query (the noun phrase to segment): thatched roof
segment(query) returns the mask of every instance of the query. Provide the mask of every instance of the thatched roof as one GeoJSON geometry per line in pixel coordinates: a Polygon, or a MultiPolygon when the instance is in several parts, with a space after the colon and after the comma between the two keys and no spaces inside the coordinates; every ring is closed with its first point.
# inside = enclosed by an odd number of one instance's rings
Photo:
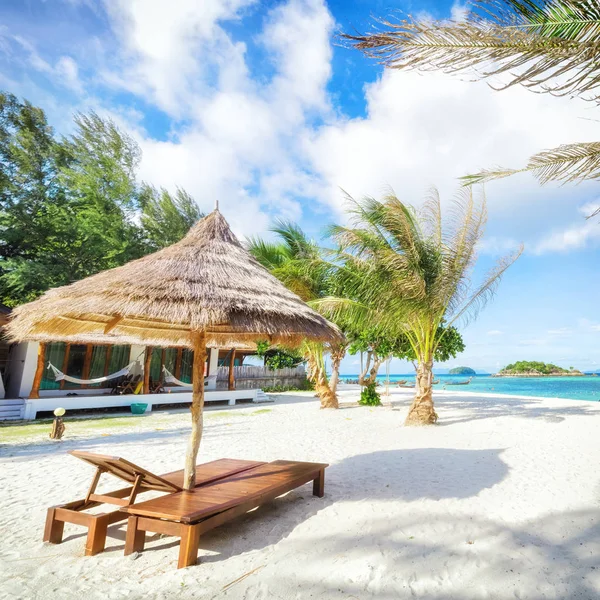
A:
{"type": "Polygon", "coordinates": [[[304,338],[320,341],[336,341],[341,335],[337,328],[308,306],[274,277],[249,254],[232,232],[223,216],[216,209],[192,228],[185,238],[169,247],[120,267],[102,272],[69,285],[48,291],[39,299],[15,309],[8,327],[8,335],[12,340],[65,341],[84,343],[136,343],[165,346],[192,346],[190,330],[207,330],[207,345],[243,345],[268,338],[272,343],[298,344],[304,338]]]}

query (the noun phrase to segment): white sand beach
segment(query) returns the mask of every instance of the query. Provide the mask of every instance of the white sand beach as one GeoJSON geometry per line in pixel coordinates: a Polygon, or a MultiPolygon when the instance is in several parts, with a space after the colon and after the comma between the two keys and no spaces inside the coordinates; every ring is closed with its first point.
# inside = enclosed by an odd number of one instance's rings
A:
{"type": "Polygon", "coordinates": [[[84,435],[68,424],[65,441],[51,444],[40,434],[31,442],[15,438],[0,446],[0,597],[30,599],[69,598],[194,598],[293,599],[316,598],[531,599],[591,599],[600,597],[600,405],[590,402],[473,395],[457,392],[435,393],[440,425],[426,428],[403,428],[411,391],[395,390],[391,407],[367,408],[352,405],[359,393],[348,387],[340,394],[344,407],[337,411],[320,411],[312,394],[278,395],[274,404],[209,410],[200,454],[201,462],[223,457],[265,460],[286,459],[327,462],[325,498],[312,497],[310,484],[202,537],[197,566],[176,571],[177,540],[152,534],[143,554],[123,557],[125,524],[111,526],[105,554],[84,558],[84,530],[67,524],[63,545],[41,543],[46,507],[85,495],[94,469],[65,453],[75,448],[121,456],[159,473],[182,468],[189,426],[188,412],[156,413],[119,429],[101,423],[84,435]]]}

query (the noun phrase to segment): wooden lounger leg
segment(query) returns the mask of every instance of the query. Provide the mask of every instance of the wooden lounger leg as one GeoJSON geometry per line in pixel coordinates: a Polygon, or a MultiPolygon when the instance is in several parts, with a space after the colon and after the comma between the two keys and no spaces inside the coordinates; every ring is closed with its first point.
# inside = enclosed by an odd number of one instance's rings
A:
{"type": "Polygon", "coordinates": [[[56,519],[56,508],[50,507],[47,512],[43,541],[55,544],[58,544],[62,542],[64,527],[64,522],[56,519]]]}
{"type": "Polygon", "coordinates": [[[197,564],[197,559],[200,534],[200,529],[198,525],[187,525],[181,524],[181,538],[178,565],[178,569],[197,564]]]}
{"type": "Polygon", "coordinates": [[[106,538],[110,515],[100,515],[98,516],[94,516],[90,521],[85,547],[85,556],[93,556],[103,551],[105,547],[106,538]]]}
{"type": "Polygon", "coordinates": [[[145,536],[145,531],[141,529],[138,529],[138,517],[129,516],[128,521],[124,554],[129,555],[135,552],[140,552],[144,550],[145,536]]]}
{"type": "Polygon", "coordinates": [[[319,497],[324,497],[324,488],[325,480],[324,478],[325,474],[324,469],[319,472],[318,477],[313,480],[313,495],[319,497]]]}

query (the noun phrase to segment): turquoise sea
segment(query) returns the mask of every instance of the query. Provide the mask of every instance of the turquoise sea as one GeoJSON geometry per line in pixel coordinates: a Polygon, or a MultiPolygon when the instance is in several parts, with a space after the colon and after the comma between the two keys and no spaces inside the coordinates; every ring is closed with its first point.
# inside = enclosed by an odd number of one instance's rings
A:
{"type": "MultiPolygon", "coordinates": [[[[433,379],[441,381],[433,388],[469,392],[479,392],[536,397],[546,397],[596,401],[600,401],[600,376],[562,377],[536,378],[495,378],[488,375],[480,375],[474,376],[469,384],[464,386],[458,386],[446,385],[450,382],[459,382],[468,380],[468,377],[452,375],[435,375],[433,379]]],[[[390,382],[395,382],[406,379],[409,383],[414,383],[414,374],[395,374],[390,376],[390,382]]],[[[378,381],[385,386],[385,375],[378,375],[378,381]]],[[[354,376],[341,376],[342,380],[357,379],[354,376]]]]}

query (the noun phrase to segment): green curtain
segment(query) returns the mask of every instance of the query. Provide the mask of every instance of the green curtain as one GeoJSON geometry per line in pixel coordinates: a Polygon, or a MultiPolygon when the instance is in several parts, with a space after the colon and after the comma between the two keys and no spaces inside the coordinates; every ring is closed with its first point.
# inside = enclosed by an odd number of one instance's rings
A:
{"type": "Polygon", "coordinates": [[[53,372],[47,369],[48,362],[51,362],[57,369],[62,369],[64,359],[66,344],[61,342],[56,343],[50,343],[46,344],[45,357],[45,362],[43,376],[39,390],[51,390],[60,388],[60,382],[55,381],[53,372]]]}
{"type": "Polygon", "coordinates": [[[167,348],[165,355],[165,361],[164,365],[169,372],[175,375],[175,370],[177,355],[177,348],[167,348]]]}
{"type": "MultiPolygon", "coordinates": [[[[86,345],[71,345],[66,373],[73,377],[82,378],[85,368],[86,345]]],[[[108,346],[102,345],[97,345],[92,347],[92,352],[88,380],[104,376],[108,350],[108,346]]],[[[116,345],[112,347],[108,370],[108,374],[115,373],[129,364],[130,352],[130,345],[116,345]]],[[[59,342],[46,344],[45,367],[49,362],[62,371],[66,347],[66,343],[59,342]]],[[[39,390],[60,389],[60,382],[56,382],[52,373],[45,368],[39,390]]],[[[78,384],[66,382],[64,387],[72,389],[82,387],[78,384]]],[[[110,385],[106,383],[90,384],[91,387],[101,388],[110,385]]]]}
{"type": "Polygon", "coordinates": [[[179,379],[185,383],[192,383],[193,351],[187,349],[183,349],[182,353],[181,368],[181,374],[179,379]]]}
{"type": "MultiPolygon", "coordinates": [[[[83,344],[74,345],[73,343],[70,347],[68,362],[65,374],[77,378],[82,378],[84,373],[85,359],[87,348],[87,346],[83,344]]],[[[64,381],[64,388],[81,388],[80,384],[64,381]]]]}
{"type": "Polygon", "coordinates": [[[111,374],[117,372],[129,364],[130,360],[130,355],[131,349],[129,345],[114,345],[112,347],[109,367],[108,374],[111,374]]]}
{"type": "MultiPolygon", "coordinates": [[[[92,379],[104,376],[108,346],[93,346],[88,379],[92,379]]],[[[98,383],[96,384],[90,384],[90,387],[105,387],[106,383],[98,383]]]]}
{"type": "Polygon", "coordinates": [[[162,347],[153,347],[149,349],[153,352],[152,353],[150,367],[150,376],[151,380],[155,382],[159,381],[161,377],[162,365],[162,347]]]}

